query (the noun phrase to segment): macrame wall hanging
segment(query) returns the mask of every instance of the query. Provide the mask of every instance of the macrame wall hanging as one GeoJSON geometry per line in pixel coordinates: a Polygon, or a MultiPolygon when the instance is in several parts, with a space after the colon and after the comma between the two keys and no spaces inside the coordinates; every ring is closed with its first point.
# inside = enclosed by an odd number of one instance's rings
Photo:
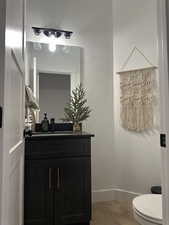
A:
{"type": "Polygon", "coordinates": [[[120,75],[120,79],[121,99],[120,97],[121,105],[121,119],[122,127],[128,130],[132,131],[141,132],[149,130],[154,128],[154,113],[156,99],[155,95],[156,85],[156,71],[157,67],[153,65],[145,55],[136,47],[134,47],[131,53],[125,62],[121,70],[123,71],[116,73],[120,75]],[[130,59],[135,51],[138,51],[145,59],[150,65],[150,67],[143,68],[139,69],[124,71],[124,70],[130,59]]]}

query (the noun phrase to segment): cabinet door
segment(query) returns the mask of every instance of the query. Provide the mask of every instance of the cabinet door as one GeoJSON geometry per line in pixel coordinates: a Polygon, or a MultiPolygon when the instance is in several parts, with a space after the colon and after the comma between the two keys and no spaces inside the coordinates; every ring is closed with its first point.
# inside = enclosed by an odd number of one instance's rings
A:
{"type": "MultiPolygon", "coordinates": [[[[68,224],[79,223],[81,224],[90,221],[91,217],[91,167],[90,158],[66,158],[62,160],[61,159],[60,167],[58,171],[58,179],[60,179],[57,190],[59,191],[59,185],[60,187],[60,192],[58,192],[59,196],[61,192],[62,199],[61,210],[61,224],[68,224]]],[[[55,207],[55,211],[56,209],[56,212],[58,207],[56,203],[55,207]]]]}
{"type": "Polygon", "coordinates": [[[24,214],[25,218],[25,225],[52,225],[53,209],[53,191],[52,184],[53,186],[52,180],[53,172],[50,160],[26,160],[25,169],[25,210],[24,214]]]}

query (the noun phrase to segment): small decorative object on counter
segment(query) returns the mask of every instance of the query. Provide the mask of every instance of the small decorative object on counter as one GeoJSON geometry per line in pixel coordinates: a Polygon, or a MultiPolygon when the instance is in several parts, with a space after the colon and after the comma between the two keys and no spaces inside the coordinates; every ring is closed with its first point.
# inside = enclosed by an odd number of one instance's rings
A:
{"type": "Polygon", "coordinates": [[[44,118],[41,123],[41,128],[43,132],[48,132],[49,130],[49,121],[47,117],[47,113],[44,113],[44,118]]]}
{"type": "Polygon", "coordinates": [[[55,120],[56,119],[52,118],[50,120],[50,131],[54,132],[55,130],[55,120]]]}
{"type": "Polygon", "coordinates": [[[73,131],[75,132],[79,132],[83,129],[81,129],[81,125],[77,122],[76,121],[73,125],[73,131]]]}
{"type": "Polygon", "coordinates": [[[32,130],[25,128],[24,131],[24,137],[31,137],[32,135],[32,130]]]}
{"type": "Polygon", "coordinates": [[[36,98],[35,98],[31,89],[29,86],[25,86],[25,124],[26,130],[28,126],[33,132],[35,130],[36,120],[36,112],[40,110],[39,105],[36,98]]]}
{"type": "Polygon", "coordinates": [[[87,100],[85,97],[86,91],[83,87],[81,83],[79,86],[72,91],[72,96],[70,97],[70,101],[69,101],[64,109],[64,118],[60,119],[64,121],[64,122],[68,121],[73,123],[73,131],[76,132],[82,131],[82,126],[80,123],[88,118],[89,118],[91,111],[89,107],[90,106],[86,106],[87,100]]]}

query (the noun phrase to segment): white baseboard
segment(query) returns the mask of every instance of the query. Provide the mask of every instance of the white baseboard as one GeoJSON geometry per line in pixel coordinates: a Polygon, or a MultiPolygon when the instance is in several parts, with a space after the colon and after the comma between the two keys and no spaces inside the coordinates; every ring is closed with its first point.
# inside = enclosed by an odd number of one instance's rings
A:
{"type": "Polygon", "coordinates": [[[116,200],[123,201],[129,201],[136,197],[137,196],[142,194],[138,193],[137,193],[121,189],[115,188],[111,188],[113,189],[106,189],[96,190],[92,191],[92,201],[95,202],[100,202],[116,200]]]}

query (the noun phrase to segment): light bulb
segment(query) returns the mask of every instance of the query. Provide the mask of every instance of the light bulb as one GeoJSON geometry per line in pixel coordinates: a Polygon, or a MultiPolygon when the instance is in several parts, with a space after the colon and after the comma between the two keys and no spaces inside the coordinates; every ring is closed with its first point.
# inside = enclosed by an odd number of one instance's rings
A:
{"type": "Polygon", "coordinates": [[[48,45],[49,51],[54,52],[56,51],[56,44],[54,43],[49,43],[49,47],[48,45]]]}

